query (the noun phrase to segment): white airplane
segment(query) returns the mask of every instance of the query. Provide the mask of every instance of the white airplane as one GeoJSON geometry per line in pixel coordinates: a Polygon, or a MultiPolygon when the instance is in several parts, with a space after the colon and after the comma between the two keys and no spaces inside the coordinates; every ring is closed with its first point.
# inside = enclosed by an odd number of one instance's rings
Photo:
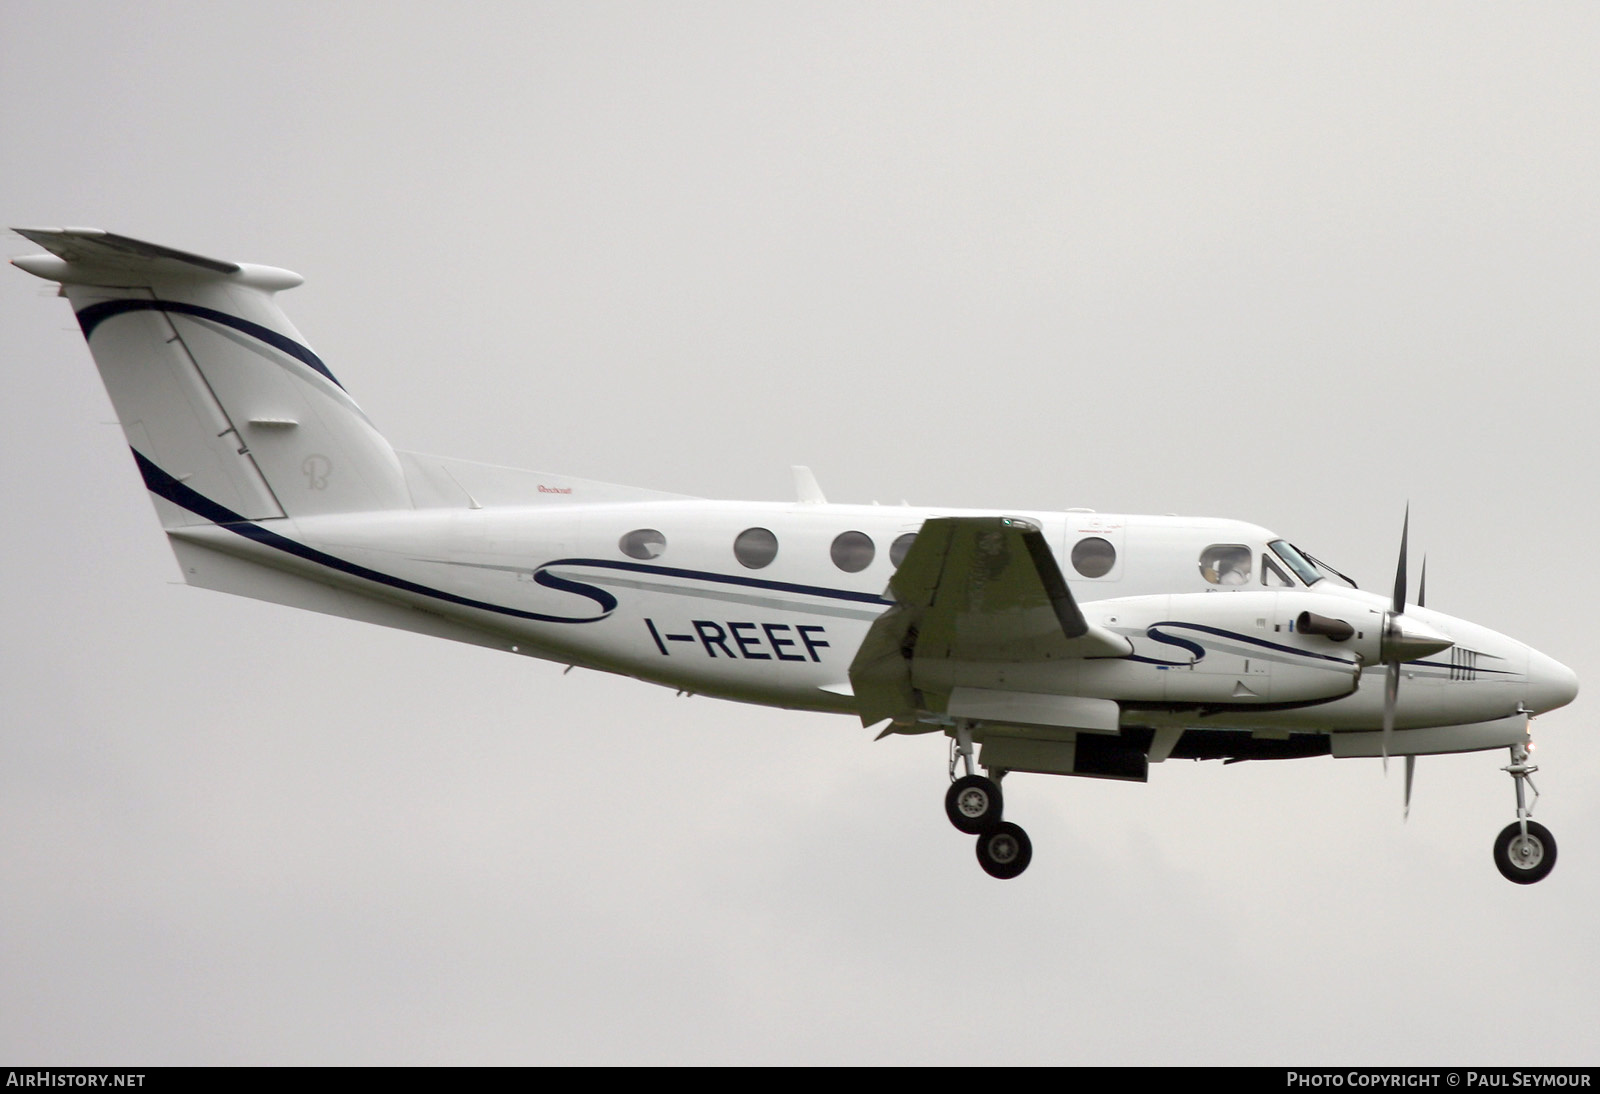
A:
{"type": "Polygon", "coordinates": [[[194,585],[623,675],[711,697],[856,716],[887,734],[945,733],[951,740],[947,817],[975,839],[981,867],[999,879],[1020,875],[1032,857],[1026,832],[1002,818],[1001,777],[1019,771],[1146,782],[1150,764],[1173,758],[1240,760],[1404,756],[1407,807],[1416,755],[1509,748],[1518,815],[1496,838],[1493,857],[1503,876],[1523,885],[1544,879],[1556,861],[1556,841],[1532,816],[1529,717],[1569,704],[1578,691],[1572,670],[1508,636],[1407,601],[1405,531],[1392,596],[1370,594],[1265,528],[1230,520],[1069,512],[997,512],[827,504],[808,470],[796,468],[797,502],[723,502],[394,450],[277,307],[276,294],[303,281],[287,270],[215,260],[93,229],[19,229],[47,252],[13,260],[24,271],[58,283],[73,307],[186,581],[194,585]]]}

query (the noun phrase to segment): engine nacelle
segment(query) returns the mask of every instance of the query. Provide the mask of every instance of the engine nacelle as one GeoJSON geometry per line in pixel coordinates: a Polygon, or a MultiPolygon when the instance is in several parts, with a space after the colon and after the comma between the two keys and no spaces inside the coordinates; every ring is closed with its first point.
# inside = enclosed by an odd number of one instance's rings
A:
{"type": "Polygon", "coordinates": [[[1119,669],[1102,660],[1096,673],[1123,700],[1248,706],[1311,702],[1342,697],[1356,689],[1363,665],[1377,662],[1383,637],[1384,612],[1353,601],[1342,601],[1320,594],[1285,591],[1239,591],[1133,597],[1084,604],[1085,618],[1128,638],[1135,649],[1119,669]]]}

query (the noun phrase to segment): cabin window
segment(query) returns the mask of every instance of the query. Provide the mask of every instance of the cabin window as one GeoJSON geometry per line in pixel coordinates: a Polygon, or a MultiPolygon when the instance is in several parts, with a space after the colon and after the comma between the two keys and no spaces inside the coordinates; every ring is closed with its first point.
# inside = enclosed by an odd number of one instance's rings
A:
{"type": "Polygon", "coordinates": [[[666,542],[663,532],[653,529],[639,529],[626,533],[619,541],[619,549],[627,556],[635,559],[646,560],[656,558],[664,553],[666,542]]]}
{"type": "Polygon", "coordinates": [[[778,542],[775,534],[766,528],[752,527],[740,533],[734,541],[733,550],[738,561],[747,568],[756,569],[764,568],[774,560],[778,551],[778,542]]]}
{"type": "Polygon", "coordinates": [[[840,534],[834,539],[830,549],[830,554],[834,564],[844,571],[850,573],[860,572],[870,565],[875,555],[875,545],[870,537],[860,531],[847,531],[840,534]]]}
{"type": "Polygon", "coordinates": [[[1072,549],[1070,557],[1074,569],[1082,576],[1088,578],[1097,578],[1105,576],[1114,567],[1116,560],[1116,550],[1110,542],[1101,537],[1087,537],[1078,541],[1072,549]]]}
{"type": "Polygon", "coordinates": [[[896,538],[891,545],[889,552],[890,562],[897,569],[903,561],[917,537],[917,533],[905,533],[896,538]]]}
{"type": "Polygon", "coordinates": [[[1229,586],[1239,586],[1249,583],[1251,574],[1252,552],[1248,546],[1241,544],[1212,544],[1204,549],[1199,558],[1199,569],[1206,581],[1214,585],[1229,586]]]}

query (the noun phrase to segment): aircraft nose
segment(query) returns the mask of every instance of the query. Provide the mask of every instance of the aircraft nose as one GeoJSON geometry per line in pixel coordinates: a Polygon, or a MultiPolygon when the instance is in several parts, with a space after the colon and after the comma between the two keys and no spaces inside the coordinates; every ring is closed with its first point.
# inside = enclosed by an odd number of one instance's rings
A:
{"type": "Polygon", "coordinates": [[[1577,676],[1570,668],[1535,650],[1529,650],[1527,703],[1535,713],[1541,713],[1567,705],[1575,698],[1579,690],[1577,676]]]}

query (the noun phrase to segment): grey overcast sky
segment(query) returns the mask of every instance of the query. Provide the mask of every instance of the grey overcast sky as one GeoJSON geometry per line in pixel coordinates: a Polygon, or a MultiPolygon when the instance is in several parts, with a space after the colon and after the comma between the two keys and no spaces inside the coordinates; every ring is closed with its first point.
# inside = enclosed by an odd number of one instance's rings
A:
{"type": "MultiPolygon", "coordinates": [[[[1389,585],[1406,502],[1432,605],[1528,640],[1600,687],[1595,497],[1600,194],[1600,8],[1592,4],[134,3],[0,0],[0,207],[9,225],[90,225],[227,259],[289,266],[308,279],[283,302],[302,331],[397,446],[717,497],[786,498],[790,463],[810,464],[831,500],[1205,514],[1259,521],[1378,589],[1389,585]]],[[[68,309],[42,281],[0,269],[0,568],[5,584],[0,690],[0,1060],[33,1063],[1596,1063],[1600,1056],[1600,753],[1589,694],[1538,723],[1540,817],[1560,840],[1560,865],[1543,885],[1512,887],[1493,870],[1489,845],[1515,810],[1502,752],[1421,760],[1412,818],[1402,824],[1400,776],[1370,761],[1160,765],[1146,786],[1018,775],[1008,805],[1035,840],[1035,865],[1017,882],[991,882],[942,815],[945,751],[936,738],[875,742],[853,720],[748,708],[183,587],[68,309]]]]}

